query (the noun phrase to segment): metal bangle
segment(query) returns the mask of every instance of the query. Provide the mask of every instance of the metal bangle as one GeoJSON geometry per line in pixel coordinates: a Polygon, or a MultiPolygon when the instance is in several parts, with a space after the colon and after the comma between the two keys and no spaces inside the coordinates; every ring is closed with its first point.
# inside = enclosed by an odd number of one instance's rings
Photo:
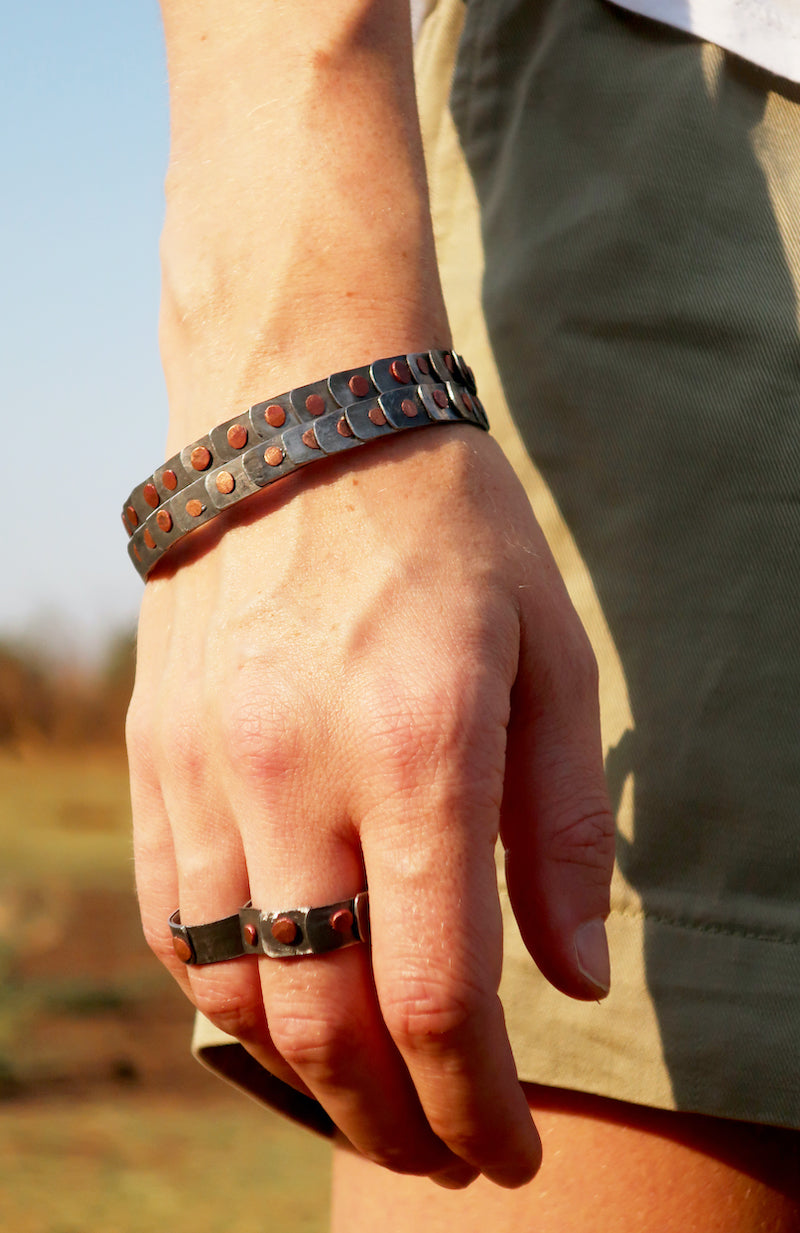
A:
{"type": "Polygon", "coordinates": [[[292,908],[279,911],[265,911],[246,905],[235,914],[219,920],[192,926],[182,925],[179,910],[170,915],[169,924],[177,957],[187,965],[204,965],[246,956],[263,955],[279,959],[321,954],[369,940],[369,893],[363,890],[353,898],[321,907],[292,908]]]}
{"type": "Polygon", "coordinates": [[[145,579],[162,555],[179,539],[232,505],[290,473],[321,458],[409,428],[448,422],[471,423],[488,430],[487,416],[476,393],[473,373],[460,357],[452,351],[434,351],[384,359],[363,368],[353,369],[254,405],[244,415],[223,423],[173,457],[133,490],[123,508],[122,520],[129,537],[128,553],[141,576],[145,579]]]}

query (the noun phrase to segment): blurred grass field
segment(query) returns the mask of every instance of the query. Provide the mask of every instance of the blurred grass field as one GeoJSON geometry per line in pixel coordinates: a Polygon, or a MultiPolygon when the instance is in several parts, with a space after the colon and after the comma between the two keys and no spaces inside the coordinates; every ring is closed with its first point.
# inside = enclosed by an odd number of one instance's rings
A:
{"type": "Polygon", "coordinates": [[[44,749],[29,754],[0,752],[0,1228],[8,1233],[145,1233],[167,1227],[171,1233],[321,1233],[328,1225],[329,1152],[326,1144],[264,1110],[209,1076],[187,1055],[192,1008],[146,948],[140,932],[134,896],[125,762],[117,753],[54,752],[44,749]]]}

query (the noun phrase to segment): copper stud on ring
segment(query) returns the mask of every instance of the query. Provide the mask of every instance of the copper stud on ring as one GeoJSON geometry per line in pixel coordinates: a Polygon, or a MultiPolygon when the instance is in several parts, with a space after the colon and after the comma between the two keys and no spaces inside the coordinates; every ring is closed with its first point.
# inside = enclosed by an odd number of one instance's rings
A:
{"type": "Polygon", "coordinates": [[[257,945],[258,941],[258,931],[255,925],[250,922],[243,927],[243,936],[246,943],[251,946],[257,945]]]}
{"type": "Polygon", "coordinates": [[[283,462],[284,456],[283,450],[277,446],[272,446],[267,449],[264,454],[264,461],[270,466],[274,467],[278,466],[283,462]]]}
{"type": "Polygon", "coordinates": [[[233,475],[229,472],[224,470],[218,473],[215,480],[217,489],[221,494],[226,495],[230,494],[234,490],[235,482],[233,475]]]}
{"type": "Polygon", "coordinates": [[[160,509],[156,516],[156,521],[159,528],[162,532],[167,533],[172,529],[173,521],[169,511],[165,509],[160,509]]]}
{"type": "Polygon", "coordinates": [[[130,504],[126,509],[127,519],[134,528],[139,525],[139,518],[135,508],[130,504]]]}
{"type": "Polygon", "coordinates": [[[248,432],[246,427],[242,424],[237,423],[231,426],[227,431],[227,440],[230,447],[234,449],[242,449],[247,444],[248,438],[248,432]]]}
{"type": "Polygon", "coordinates": [[[405,360],[394,360],[390,366],[390,373],[397,382],[403,385],[410,384],[412,379],[411,369],[405,360]]]}
{"type": "Polygon", "coordinates": [[[347,420],[343,414],[337,422],[337,432],[344,437],[353,437],[354,433],[347,420]]]}
{"type": "Polygon", "coordinates": [[[449,401],[447,395],[443,390],[437,389],[432,392],[432,396],[435,403],[441,408],[447,407],[449,401]]]}
{"type": "Polygon", "coordinates": [[[379,406],[374,406],[369,410],[368,415],[369,420],[376,426],[381,426],[386,424],[386,418],[382,410],[379,406]]]}
{"type": "Polygon", "coordinates": [[[197,446],[192,451],[190,457],[191,464],[194,469],[198,471],[206,470],[209,466],[211,462],[211,453],[205,446],[197,446]]]}
{"type": "Polygon", "coordinates": [[[190,499],[186,504],[186,512],[189,516],[194,518],[198,517],[202,514],[204,507],[201,501],[197,499],[190,499]]]}
{"type": "Polygon", "coordinates": [[[352,913],[348,908],[340,908],[335,911],[330,918],[330,926],[337,934],[344,935],[349,935],[352,931],[354,917],[352,913]]]}
{"type": "Polygon", "coordinates": [[[319,449],[321,448],[314,432],[313,428],[308,428],[302,435],[302,440],[306,447],[312,449],[319,449]]]}
{"type": "Polygon", "coordinates": [[[474,404],[472,398],[469,393],[464,392],[462,395],[462,399],[464,404],[469,412],[474,412],[474,404]]]}
{"type": "Polygon", "coordinates": [[[124,528],[129,536],[133,533],[127,519],[126,512],[123,511],[122,515],[121,515],[124,528]]]}
{"type": "Polygon", "coordinates": [[[152,482],[148,482],[143,486],[142,494],[147,504],[154,508],[158,506],[160,502],[159,494],[155,486],[152,482]]]}
{"type": "Polygon", "coordinates": [[[155,541],[149,529],[150,528],[145,528],[143,536],[144,542],[149,549],[155,549],[156,545],[155,541]]]}
{"type": "Polygon", "coordinates": [[[453,374],[455,373],[455,362],[452,356],[448,351],[444,355],[444,361],[445,365],[450,373],[453,374]]]}
{"type": "Polygon", "coordinates": [[[284,408],[277,404],[272,404],[266,408],[265,414],[265,418],[271,427],[281,427],[285,423],[286,415],[284,408]]]}
{"type": "Polygon", "coordinates": [[[184,963],[190,963],[193,957],[191,948],[187,942],[183,937],[173,937],[173,949],[178,959],[184,963]]]}
{"type": "Polygon", "coordinates": [[[324,398],[318,394],[311,394],[306,398],[305,405],[306,409],[311,415],[316,416],[322,415],[326,409],[326,403],[324,398]]]}
{"type": "Polygon", "coordinates": [[[291,945],[298,941],[299,937],[299,929],[296,923],[288,917],[279,917],[271,924],[271,934],[275,940],[284,945],[291,945]]]}
{"type": "Polygon", "coordinates": [[[176,473],[170,469],[166,469],[161,476],[161,482],[170,492],[175,490],[178,482],[176,473]]]}
{"type": "Polygon", "coordinates": [[[367,378],[360,374],[354,374],[350,379],[348,383],[348,387],[354,396],[360,398],[366,397],[369,393],[370,389],[370,383],[367,378]]]}
{"type": "Polygon", "coordinates": [[[402,401],[401,408],[404,415],[409,418],[413,418],[417,416],[418,412],[418,408],[414,402],[408,399],[402,401]]]}
{"type": "Polygon", "coordinates": [[[427,361],[424,356],[417,356],[416,360],[417,366],[421,373],[428,376],[429,370],[429,366],[427,361]]]}

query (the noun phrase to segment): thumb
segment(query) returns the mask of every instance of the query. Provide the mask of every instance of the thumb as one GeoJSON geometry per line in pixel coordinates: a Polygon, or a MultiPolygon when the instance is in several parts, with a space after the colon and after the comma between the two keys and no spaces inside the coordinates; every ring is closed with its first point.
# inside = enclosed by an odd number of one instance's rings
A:
{"type": "Polygon", "coordinates": [[[568,652],[562,625],[555,645],[549,640],[546,664],[523,642],[519,674],[512,694],[500,836],[506,848],[506,877],[510,899],[524,943],[545,977],[560,991],[579,999],[599,999],[609,991],[610,967],[604,922],[609,910],[609,890],[614,858],[614,821],[604,779],[600,730],[596,663],[582,630],[570,631],[568,652]]]}

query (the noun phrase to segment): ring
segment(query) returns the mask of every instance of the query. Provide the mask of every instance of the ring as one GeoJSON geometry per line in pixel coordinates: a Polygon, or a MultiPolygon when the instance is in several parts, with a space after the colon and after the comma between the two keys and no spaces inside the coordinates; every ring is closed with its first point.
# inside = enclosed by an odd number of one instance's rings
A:
{"type": "Polygon", "coordinates": [[[235,914],[219,920],[191,926],[182,925],[178,909],[168,918],[176,956],[186,965],[201,965],[220,962],[249,955],[264,955],[279,959],[324,953],[369,940],[369,907],[368,892],[362,891],[353,898],[322,907],[294,908],[266,913],[248,903],[235,914]]]}

